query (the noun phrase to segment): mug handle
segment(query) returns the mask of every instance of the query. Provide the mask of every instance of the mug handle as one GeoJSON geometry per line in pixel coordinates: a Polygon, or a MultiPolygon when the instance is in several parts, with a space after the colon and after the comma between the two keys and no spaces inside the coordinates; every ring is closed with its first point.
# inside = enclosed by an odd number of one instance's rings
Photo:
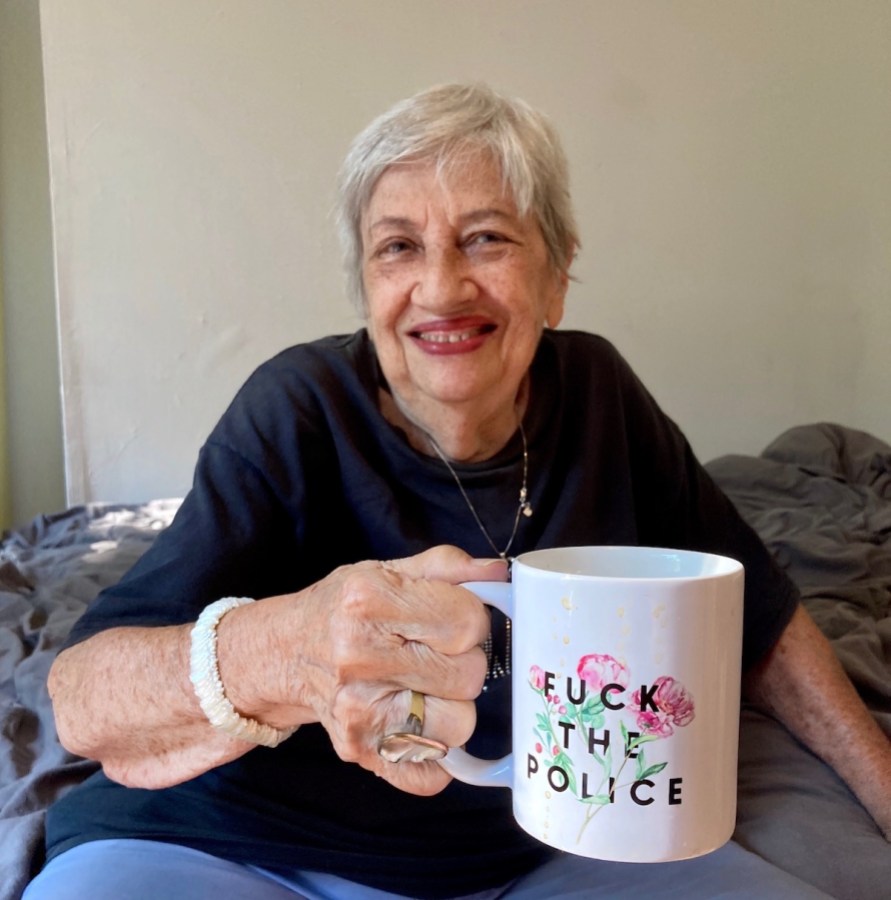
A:
{"type": "MultiPolygon", "coordinates": [[[[460,748],[451,748],[443,759],[439,760],[439,764],[451,775],[460,781],[473,785],[487,787],[512,787],[513,754],[494,760],[484,760],[473,756],[460,748]]],[[[495,582],[468,582],[460,585],[475,594],[486,604],[496,608],[509,618],[514,619],[514,601],[511,583],[495,582]]]]}

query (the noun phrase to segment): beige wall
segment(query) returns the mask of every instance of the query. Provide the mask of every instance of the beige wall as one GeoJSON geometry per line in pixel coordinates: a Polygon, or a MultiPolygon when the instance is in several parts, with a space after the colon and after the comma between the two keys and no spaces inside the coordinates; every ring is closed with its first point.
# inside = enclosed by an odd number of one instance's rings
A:
{"type": "Polygon", "coordinates": [[[756,452],[786,426],[829,418],[891,438],[889,256],[891,241],[891,98],[890,7],[886,0],[776,0],[659,2],[386,0],[188,0],[43,0],[44,53],[61,328],[66,458],[70,497],[133,500],[186,491],[196,450],[237,386],[261,359],[290,343],[358,325],[344,298],[329,214],[335,170],[352,134],[391,102],[437,81],[481,78],[548,110],[566,139],[584,244],[565,324],[603,333],[615,340],[705,458],[729,451],[756,452]]]}
{"type": "Polygon", "coordinates": [[[36,0],[0,0],[0,299],[2,303],[4,361],[0,361],[0,384],[6,409],[6,435],[0,458],[4,458],[7,478],[0,490],[0,527],[23,522],[36,514],[56,512],[65,505],[58,357],[46,135],[41,58],[39,10],[36,0]]]}

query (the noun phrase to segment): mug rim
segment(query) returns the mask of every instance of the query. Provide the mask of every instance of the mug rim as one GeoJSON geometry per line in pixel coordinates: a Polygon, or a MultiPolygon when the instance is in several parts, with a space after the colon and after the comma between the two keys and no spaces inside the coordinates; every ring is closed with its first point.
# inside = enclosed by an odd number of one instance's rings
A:
{"type": "Polygon", "coordinates": [[[539,548],[521,553],[512,560],[513,565],[520,565],[533,572],[555,575],[568,579],[599,581],[603,580],[640,581],[651,582],[660,580],[671,581],[691,581],[710,580],[732,576],[745,571],[740,561],[732,557],[707,551],[644,545],[576,545],[539,548]],[[570,572],[535,564],[535,558],[550,554],[581,552],[611,555],[633,551],[643,551],[650,555],[671,555],[687,559],[707,559],[721,564],[722,568],[718,571],[703,572],[691,574],[669,573],[649,575],[593,574],[582,572],[570,572]]]}

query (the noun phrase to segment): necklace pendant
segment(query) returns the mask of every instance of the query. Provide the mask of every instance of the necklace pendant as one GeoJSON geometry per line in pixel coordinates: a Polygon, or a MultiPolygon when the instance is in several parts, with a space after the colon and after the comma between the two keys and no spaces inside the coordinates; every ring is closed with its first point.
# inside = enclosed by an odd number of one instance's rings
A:
{"type": "Polygon", "coordinates": [[[481,519],[457,473],[431,434],[426,435],[433,449],[450,473],[478,527],[492,549],[500,558],[508,562],[508,574],[510,578],[510,565],[513,558],[508,556],[517,534],[521,514],[527,518],[532,517],[533,509],[528,500],[528,488],[527,483],[529,459],[527,440],[521,420],[518,427],[522,443],[522,459],[523,465],[522,482],[519,494],[519,501],[514,517],[513,528],[507,543],[503,549],[499,550],[481,519]]]}

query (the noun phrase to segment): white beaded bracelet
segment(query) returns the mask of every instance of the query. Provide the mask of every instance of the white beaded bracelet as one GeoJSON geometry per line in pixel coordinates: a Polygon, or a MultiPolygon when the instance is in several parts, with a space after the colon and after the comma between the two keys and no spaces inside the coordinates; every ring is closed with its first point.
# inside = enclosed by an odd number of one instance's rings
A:
{"type": "Polygon", "coordinates": [[[201,708],[211,725],[216,729],[228,735],[251,743],[274,747],[292,735],[296,729],[280,730],[255,720],[241,716],[227,697],[220,676],[217,653],[217,628],[222,617],[235,608],[254,602],[252,598],[227,597],[210,604],[203,610],[191,632],[190,657],[190,679],[201,708]]]}

